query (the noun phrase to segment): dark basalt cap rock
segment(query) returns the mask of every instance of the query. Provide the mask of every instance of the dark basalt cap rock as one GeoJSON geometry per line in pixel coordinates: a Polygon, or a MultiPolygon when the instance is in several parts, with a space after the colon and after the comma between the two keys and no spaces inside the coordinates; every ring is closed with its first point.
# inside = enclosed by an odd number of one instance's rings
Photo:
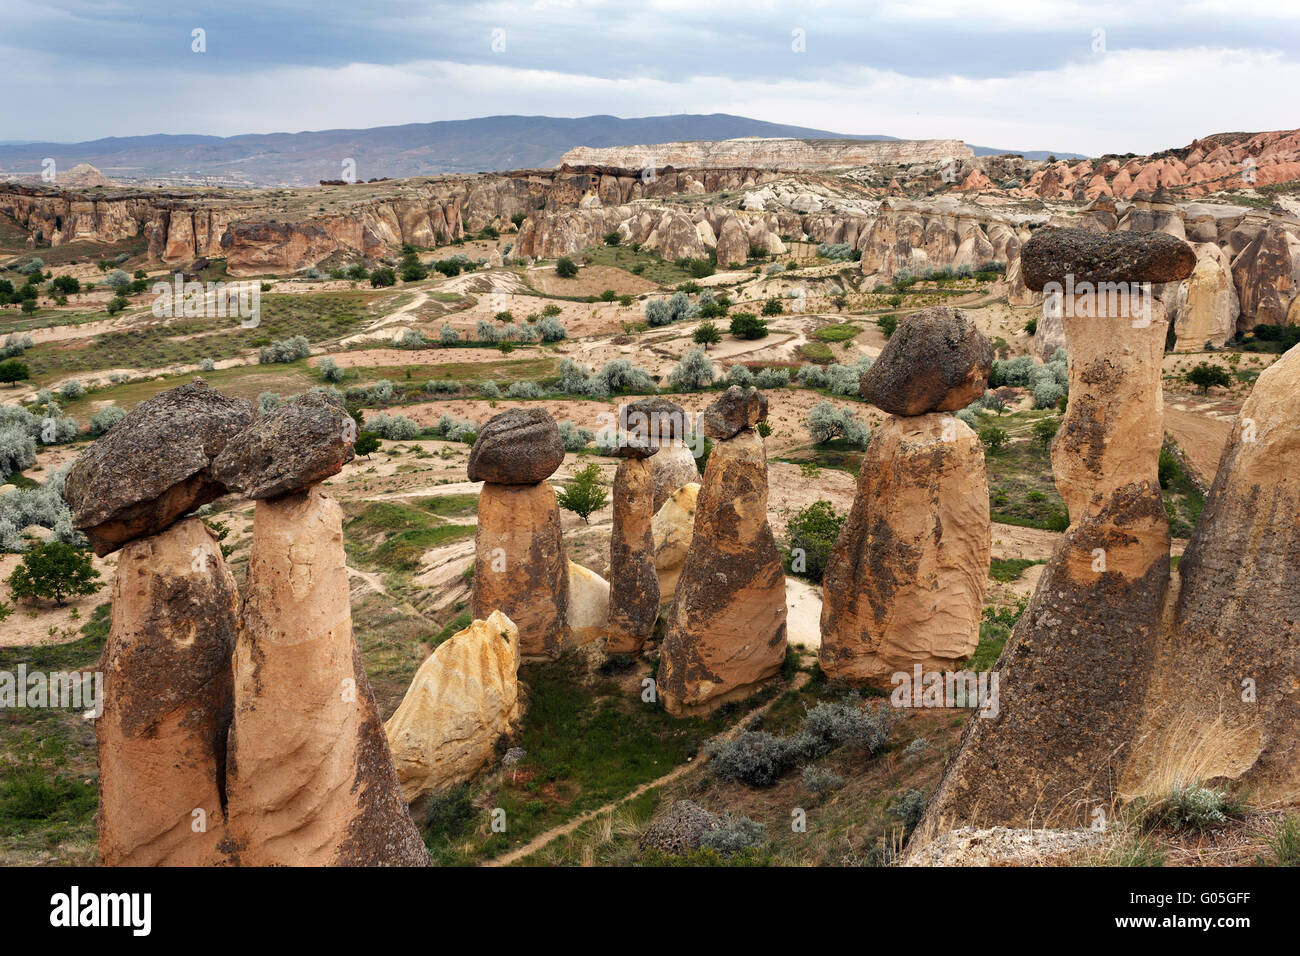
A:
{"type": "Polygon", "coordinates": [[[565,451],[557,424],[551,415],[542,408],[511,409],[493,417],[483,426],[471,451],[468,466],[468,476],[471,481],[485,481],[498,484],[536,484],[551,476],[563,461],[565,451]]]}
{"type": "Polygon", "coordinates": [[[330,395],[319,392],[308,392],[256,419],[253,424],[230,441],[213,463],[211,470],[215,479],[230,489],[240,491],[255,500],[276,498],[308,487],[338,473],[354,456],[352,419],[343,405],[330,395]]]}
{"type": "Polygon", "coordinates": [[[223,396],[197,377],[193,382],[168,390],[139,404],[77,459],[67,474],[65,492],[76,527],[84,532],[99,557],[114,552],[131,540],[161,532],[186,513],[225,494],[228,489],[211,474],[210,465],[232,439],[252,423],[257,415],[251,401],[223,396]]]}
{"type": "Polygon", "coordinates": [[[1196,255],[1191,246],[1175,236],[1161,232],[1136,232],[1124,231],[1098,232],[1076,229],[1043,228],[1039,230],[1026,242],[1021,251],[1022,276],[1027,288],[1038,292],[1051,282],[1065,284],[1067,275],[1072,275],[1075,286],[1081,282],[1141,282],[1164,283],[1188,278],[1196,266],[1196,255]]]}
{"type": "Polygon", "coordinates": [[[963,408],[985,393],[993,359],[992,345],[963,310],[938,305],[903,318],[877,360],[860,378],[860,397],[888,413],[901,416],[915,416],[937,411],[950,411],[963,408]]]}
{"type": "Polygon", "coordinates": [[[683,439],[687,430],[688,416],[682,406],[665,398],[652,397],[640,399],[620,407],[619,428],[629,433],[649,438],[653,442],[659,442],[683,439]]]}
{"type": "Polygon", "coordinates": [[[703,418],[703,428],[706,435],[712,438],[725,440],[734,436],[746,428],[751,428],[768,417],[768,402],[762,392],[752,386],[747,389],[733,384],[717,400],[706,409],[703,418]]]}
{"type": "Polygon", "coordinates": [[[634,434],[619,435],[618,442],[612,451],[613,457],[642,460],[650,458],[659,451],[659,445],[640,435],[634,434]]]}

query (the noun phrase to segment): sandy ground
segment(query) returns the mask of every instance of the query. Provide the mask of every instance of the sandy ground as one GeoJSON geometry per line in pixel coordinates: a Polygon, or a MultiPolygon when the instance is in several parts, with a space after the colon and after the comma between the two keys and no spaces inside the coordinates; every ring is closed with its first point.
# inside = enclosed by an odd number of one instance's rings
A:
{"type": "Polygon", "coordinates": [[[58,607],[52,602],[42,601],[35,605],[16,601],[12,598],[7,582],[9,576],[21,561],[22,556],[15,554],[0,554],[0,603],[7,603],[14,607],[13,613],[0,624],[0,647],[36,646],[69,642],[81,638],[80,628],[89,618],[96,607],[110,599],[116,564],[116,554],[103,559],[92,556],[92,563],[101,576],[99,591],[91,595],[69,598],[64,607],[58,607]]]}
{"type": "Polygon", "coordinates": [[[1215,399],[1165,393],[1165,428],[1175,439],[1186,453],[1189,461],[1207,488],[1213,483],[1224,446],[1232,432],[1242,401],[1228,399],[1215,399]]]}

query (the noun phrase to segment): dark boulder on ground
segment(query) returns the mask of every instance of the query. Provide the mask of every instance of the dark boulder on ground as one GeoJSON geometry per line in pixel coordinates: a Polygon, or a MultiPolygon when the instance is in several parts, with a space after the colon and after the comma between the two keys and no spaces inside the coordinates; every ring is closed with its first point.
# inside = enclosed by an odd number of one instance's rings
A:
{"type": "Polygon", "coordinates": [[[860,397],[888,413],[903,416],[915,416],[937,411],[954,411],[965,407],[985,393],[994,353],[990,344],[964,310],[938,305],[903,318],[876,361],[862,376],[860,382],[860,397]]]}

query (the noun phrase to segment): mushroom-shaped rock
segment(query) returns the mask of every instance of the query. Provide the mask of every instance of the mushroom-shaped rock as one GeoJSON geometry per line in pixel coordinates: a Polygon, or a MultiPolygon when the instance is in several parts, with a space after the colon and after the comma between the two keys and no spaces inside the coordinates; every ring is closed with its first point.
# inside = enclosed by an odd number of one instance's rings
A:
{"type": "Polygon", "coordinates": [[[1190,245],[1181,239],[1163,232],[1137,232],[1129,231],[1097,232],[1092,230],[1044,228],[1036,232],[1021,249],[1021,266],[1024,283],[1030,290],[1041,291],[1050,283],[1059,283],[1063,289],[1069,280],[1076,288],[1081,283],[1149,282],[1154,283],[1174,282],[1187,278],[1196,266],[1196,254],[1190,245]]]}
{"type": "Polygon", "coordinates": [[[990,344],[965,311],[950,307],[931,307],[903,319],[876,361],[860,378],[860,394],[867,401],[890,414],[909,416],[962,409],[985,393],[994,353],[990,344]]]}
{"type": "Polygon", "coordinates": [[[722,440],[729,439],[747,428],[751,428],[767,418],[769,404],[762,392],[752,386],[746,389],[734,384],[704,411],[703,422],[704,431],[709,437],[722,440]]]}
{"type": "Polygon", "coordinates": [[[255,408],[248,400],[225,397],[197,377],[193,382],[165,391],[137,405],[114,427],[78,458],[68,473],[65,488],[75,527],[85,532],[97,556],[108,555],[130,540],[161,532],[184,514],[225,494],[227,489],[211,475],[210,465],[231,439],[255,420],[255,408]]]}
{"type": "Polygon", "coordinates": [[[549,413],[539,408],[509,410],[493,417],[483,426],[471,451],[468,466],[468,476],[471,481],[484,481],[496,484],[515,485],[537,484],[551,476],[563,461],[565,450],[557,424],[549,413]]]}
{"type": "Polygon", "coordinates": [[[213,476],[229,489],[241,492],[255,500],[274,498],[303,489],[338,473],[354,456],[350,437],[355,437],[354,423],[344,406],[330,395],[319,392],[308,392],[258,418],[253,424],[231,440],[212,464],[213,476]]]}

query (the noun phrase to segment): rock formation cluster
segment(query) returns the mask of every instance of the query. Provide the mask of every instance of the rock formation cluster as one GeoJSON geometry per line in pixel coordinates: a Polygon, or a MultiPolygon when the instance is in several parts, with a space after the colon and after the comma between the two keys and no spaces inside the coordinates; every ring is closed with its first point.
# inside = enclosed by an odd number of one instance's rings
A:
{"type": "Polygon", "coordinates": [[[99,739],[101,855],[108,865],[424,865],[428,858],[404,800],[352,632],[340,509],[319,484],[352,457],[345,409],[330,399],[309,395],[255,419],[250,403],[224,397],[198,379],[141,403],[72,465],[66,488],[76,527],[85,531],[101,554],[121,548],[109,639],[104,650],[105,708],[96,730],[99,739]],[[217,542],[201,521],[184,515],[234,489],[256,498],[248,587],[242,605],[217,542]]]}
{"type": "Polygon", "coordinates": [[[873,433],[860,470],[853,506],[829,557],[823,579],[820,660],[823,671],[832,678],[889,689],[892,675],[920,665],[925,672],[949,670],[971,655],[978,643],[991,543],[988,490],[982,443],[965,423],[942,411],[962,408],[986,390],[993,349],[968,316],[958,308],[934,307],[905,318],[861,383],[861,396],[891,414],[873,433]]]}

